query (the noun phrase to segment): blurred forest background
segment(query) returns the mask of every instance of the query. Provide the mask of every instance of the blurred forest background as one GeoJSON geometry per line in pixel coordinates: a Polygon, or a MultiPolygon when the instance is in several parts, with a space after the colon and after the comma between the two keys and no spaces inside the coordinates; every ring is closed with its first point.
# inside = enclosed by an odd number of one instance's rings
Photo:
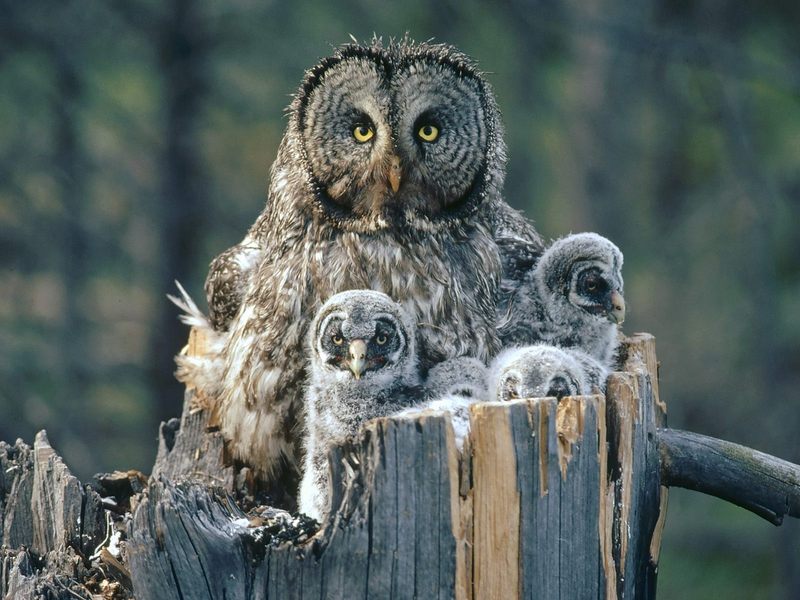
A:
{"type": "MultiPolygon", "coordinates": [[[[352,34],[362,40],[376,33],[451,42],[477,59],[495,88],[506,126],[510,158],[506,194],[512,204],[524,209],[547,238],[590,229],[612,238],[625,253],[626,296],[631,310],[624,329],[656,334],[662,366],[662,396],[669,403],[671,425],[742,443],[800,463],[800,79],[800,3],[788,0],[754,2],[634,0],[503,1],[489,5],[473,0],[384,4],[375,0],[309,2],[302,8],[274,0],[0,1],[0,440],[31,439],[41,427],[80,478],[109,469],[151,469],[158,422],[181,412],[182,388],[172,379],[173,357],[188,335],[166,297],[178,278],[198,300],[209,260],[240,239],[263,205],[268,173],[285,126],[283,111],[306,69],[352,34]]],[[[659,577],[661,598],[800,598],[800,525],[792,521],[777,529],[746,512],[710,497],[672,490],[659,577]]]]}

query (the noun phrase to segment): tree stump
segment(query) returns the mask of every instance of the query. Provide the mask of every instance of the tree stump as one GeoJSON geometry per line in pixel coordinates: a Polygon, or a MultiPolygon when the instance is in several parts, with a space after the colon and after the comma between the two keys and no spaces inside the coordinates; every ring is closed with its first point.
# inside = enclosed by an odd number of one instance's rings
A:
{"type": "Polygon", "coordinates": [[[667,486],[682,486],[723,497],[778,524],[785,515],[800,516],[800,467],[731,443],[666,428],[666,407],[659,397],[654,338],[644,334],[627,339],[623,349],[623,371],[610,375],[606,396],[532,399],[472,406],[471,432],[460,452],[448,417],[438,413],[376,419],[329,454],[333,487],[331,516],[319,527],[309,519],[272,507],[256,505],[250,470],[231,465],[214,422],[213,404],[187,389],[182,419],[161,425],[157,460],[149,481],[135,471],[98,476],[90,486],[77,482],[40,432],[32,449],[21,442],[0,445],[0,593],[5,598],[205,599],[346,598],[654,598],[661,536],[665,522],[667,486]]]}

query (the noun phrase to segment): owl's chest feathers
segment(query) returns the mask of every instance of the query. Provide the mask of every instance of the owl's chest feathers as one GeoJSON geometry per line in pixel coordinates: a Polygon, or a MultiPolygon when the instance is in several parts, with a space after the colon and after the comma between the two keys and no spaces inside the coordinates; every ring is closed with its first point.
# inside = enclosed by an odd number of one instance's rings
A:
{"type": "Polygon", "coordinates": [[[313,249],[307,256],[311,270],[319,274],[313,282],[315,286],[309,298],[314,304],[324,302],[331,294],[350,289],[372,289],[385,293],[405,306],[417,321],[423,361],[427,357],[437,361],[449,356],[472,355],[486,360],[493,351],[495,316],[495,298],[499,277],[499,258],[491,237],[487,235],[464,236],[458,242],[440,235],[422,235],[409,239],[398,239],[391,235],[367,235],[345,233],[332,240],[312,242],[313,249]]]}
{"type": "Polygon", "coordinates": [[[348,384],[324,382],[312,383],[310,398],[313,405],[313,423],[307,424],[317,436],[323,439],[337,439],[357,433],[362,424],[370,419],[394,413],[413,403],[415,398],[405,386],[395,384],[382,388],[377,388],[373,385],[352,382],[348,384]]]}

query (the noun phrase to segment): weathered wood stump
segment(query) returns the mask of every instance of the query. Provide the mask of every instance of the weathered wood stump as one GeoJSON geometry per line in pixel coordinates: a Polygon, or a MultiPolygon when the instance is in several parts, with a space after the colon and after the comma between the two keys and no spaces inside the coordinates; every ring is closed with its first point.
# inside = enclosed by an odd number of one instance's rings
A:
{"type": "MultiPolygon", "coordinates": [[[[70,472],[50,445],[45,433],[41,431],[36,437],[33,449],[19,440],[12,446],[0,441],[0,588],[4,598],[72,598],[83,592],[88,593],[86,583],[98,591],[113,584],[92,563],[92,557],[99,551],[111,533],[108,513],[99,494],[91,486],[81,484],[70,472]]],[[[114,557],[109,555],[105,563],[110,564],[114,557]]],[[[98,556],[95,564],[102,562],[98,556]]]]}
{"type": "Polygon", "coordinates": [[[720,496],[779,524],[784,515],[800,516],[800,467],[734,444],[666,428],[666,408],[659,396],[654,339],[644,334],[626,340],[622,372],[610,376],[606,396],[534,399],[472,406],[471,431],[462,453],[457,449],[448,417],[436,413],[373,420],[359,435],[332,450],[329,458],[334,486],[331,516],[318,530],[308,519],[256,504],[250,471],[231,465],[214,424],[213,404],[188,389],[182,417],[161,426],[158,457],[149,482],[134,472],[102,476],[89,486],[79,484],[40,433],[33,446],[0,444],[0,593],[5,598],[261,599],[268,598],[654,598],[668,486],[681,486],[720,496]]]}

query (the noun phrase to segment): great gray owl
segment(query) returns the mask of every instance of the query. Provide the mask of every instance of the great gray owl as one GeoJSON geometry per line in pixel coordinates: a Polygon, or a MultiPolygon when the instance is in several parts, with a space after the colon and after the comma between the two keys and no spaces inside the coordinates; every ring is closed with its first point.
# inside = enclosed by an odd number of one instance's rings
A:
{"type": "Polygon", "coordinates": [[[299,496],[299,510],[319,521],[327,511],[329,482],[327,455],[332,444],[358,432],[363,423],[372,418],[389,415],[420,400],[422,396],[416,352],[416,327],[406,311],[383,293],[366,290],[356,290],[336,294],[323,305],[311,324],[308,350],[310,361],[308,386],[305,398],[305,458],[299,496]]]}
{"type": "Polygon", "coordinates": [[[529,346],[507,349],[500,353],[493,362],[490,368],[490,392],[497,401],[505,401],[522,398],[574,396],[588,394],[604,390],[606,377],[608,373],[607,369],[596,360],[580,350],[559,348],[545,344],[536,344],[529,346]]]}
{"type": "Polygon", "coordinates": [[[607,239],[595,233],[582,233],[567,236],[554,242],[525,275],[509,299],[499,329],[500,336],[506,346],[544,342],[558,346],[579,348],[609,368],[614,364],[614,353],[618,343],[618,326],[625,318],[622,270],[623,256],[619,249],[607,239]]]}
{"type": "Polygon", "coordinates": [[[505,149],[498,111],[490,88],[469,58],[449,46],[404,41],[346,45],[309,71],[289,108],[289,122],[272,170],[266,206],[242,242],[213,261],[207,282],[211,320],[216,330],[226,332],[218,360],[208,359],[218,384],[210,391],[219,398],[220,426],[233,456],[250,464],[267,480],[297,467],[296,436],[304,375],[303,342],[312,316],[326,298],[343,290],[367,288],[384,292],[402,304],[416,322],[421,371],[451,357],[473,356],[486,363],[498,350],[496,303],[502,267],[495,231],[522,231],[535,238],[532,227],[499,196],[504,177],[505,149]]]}

